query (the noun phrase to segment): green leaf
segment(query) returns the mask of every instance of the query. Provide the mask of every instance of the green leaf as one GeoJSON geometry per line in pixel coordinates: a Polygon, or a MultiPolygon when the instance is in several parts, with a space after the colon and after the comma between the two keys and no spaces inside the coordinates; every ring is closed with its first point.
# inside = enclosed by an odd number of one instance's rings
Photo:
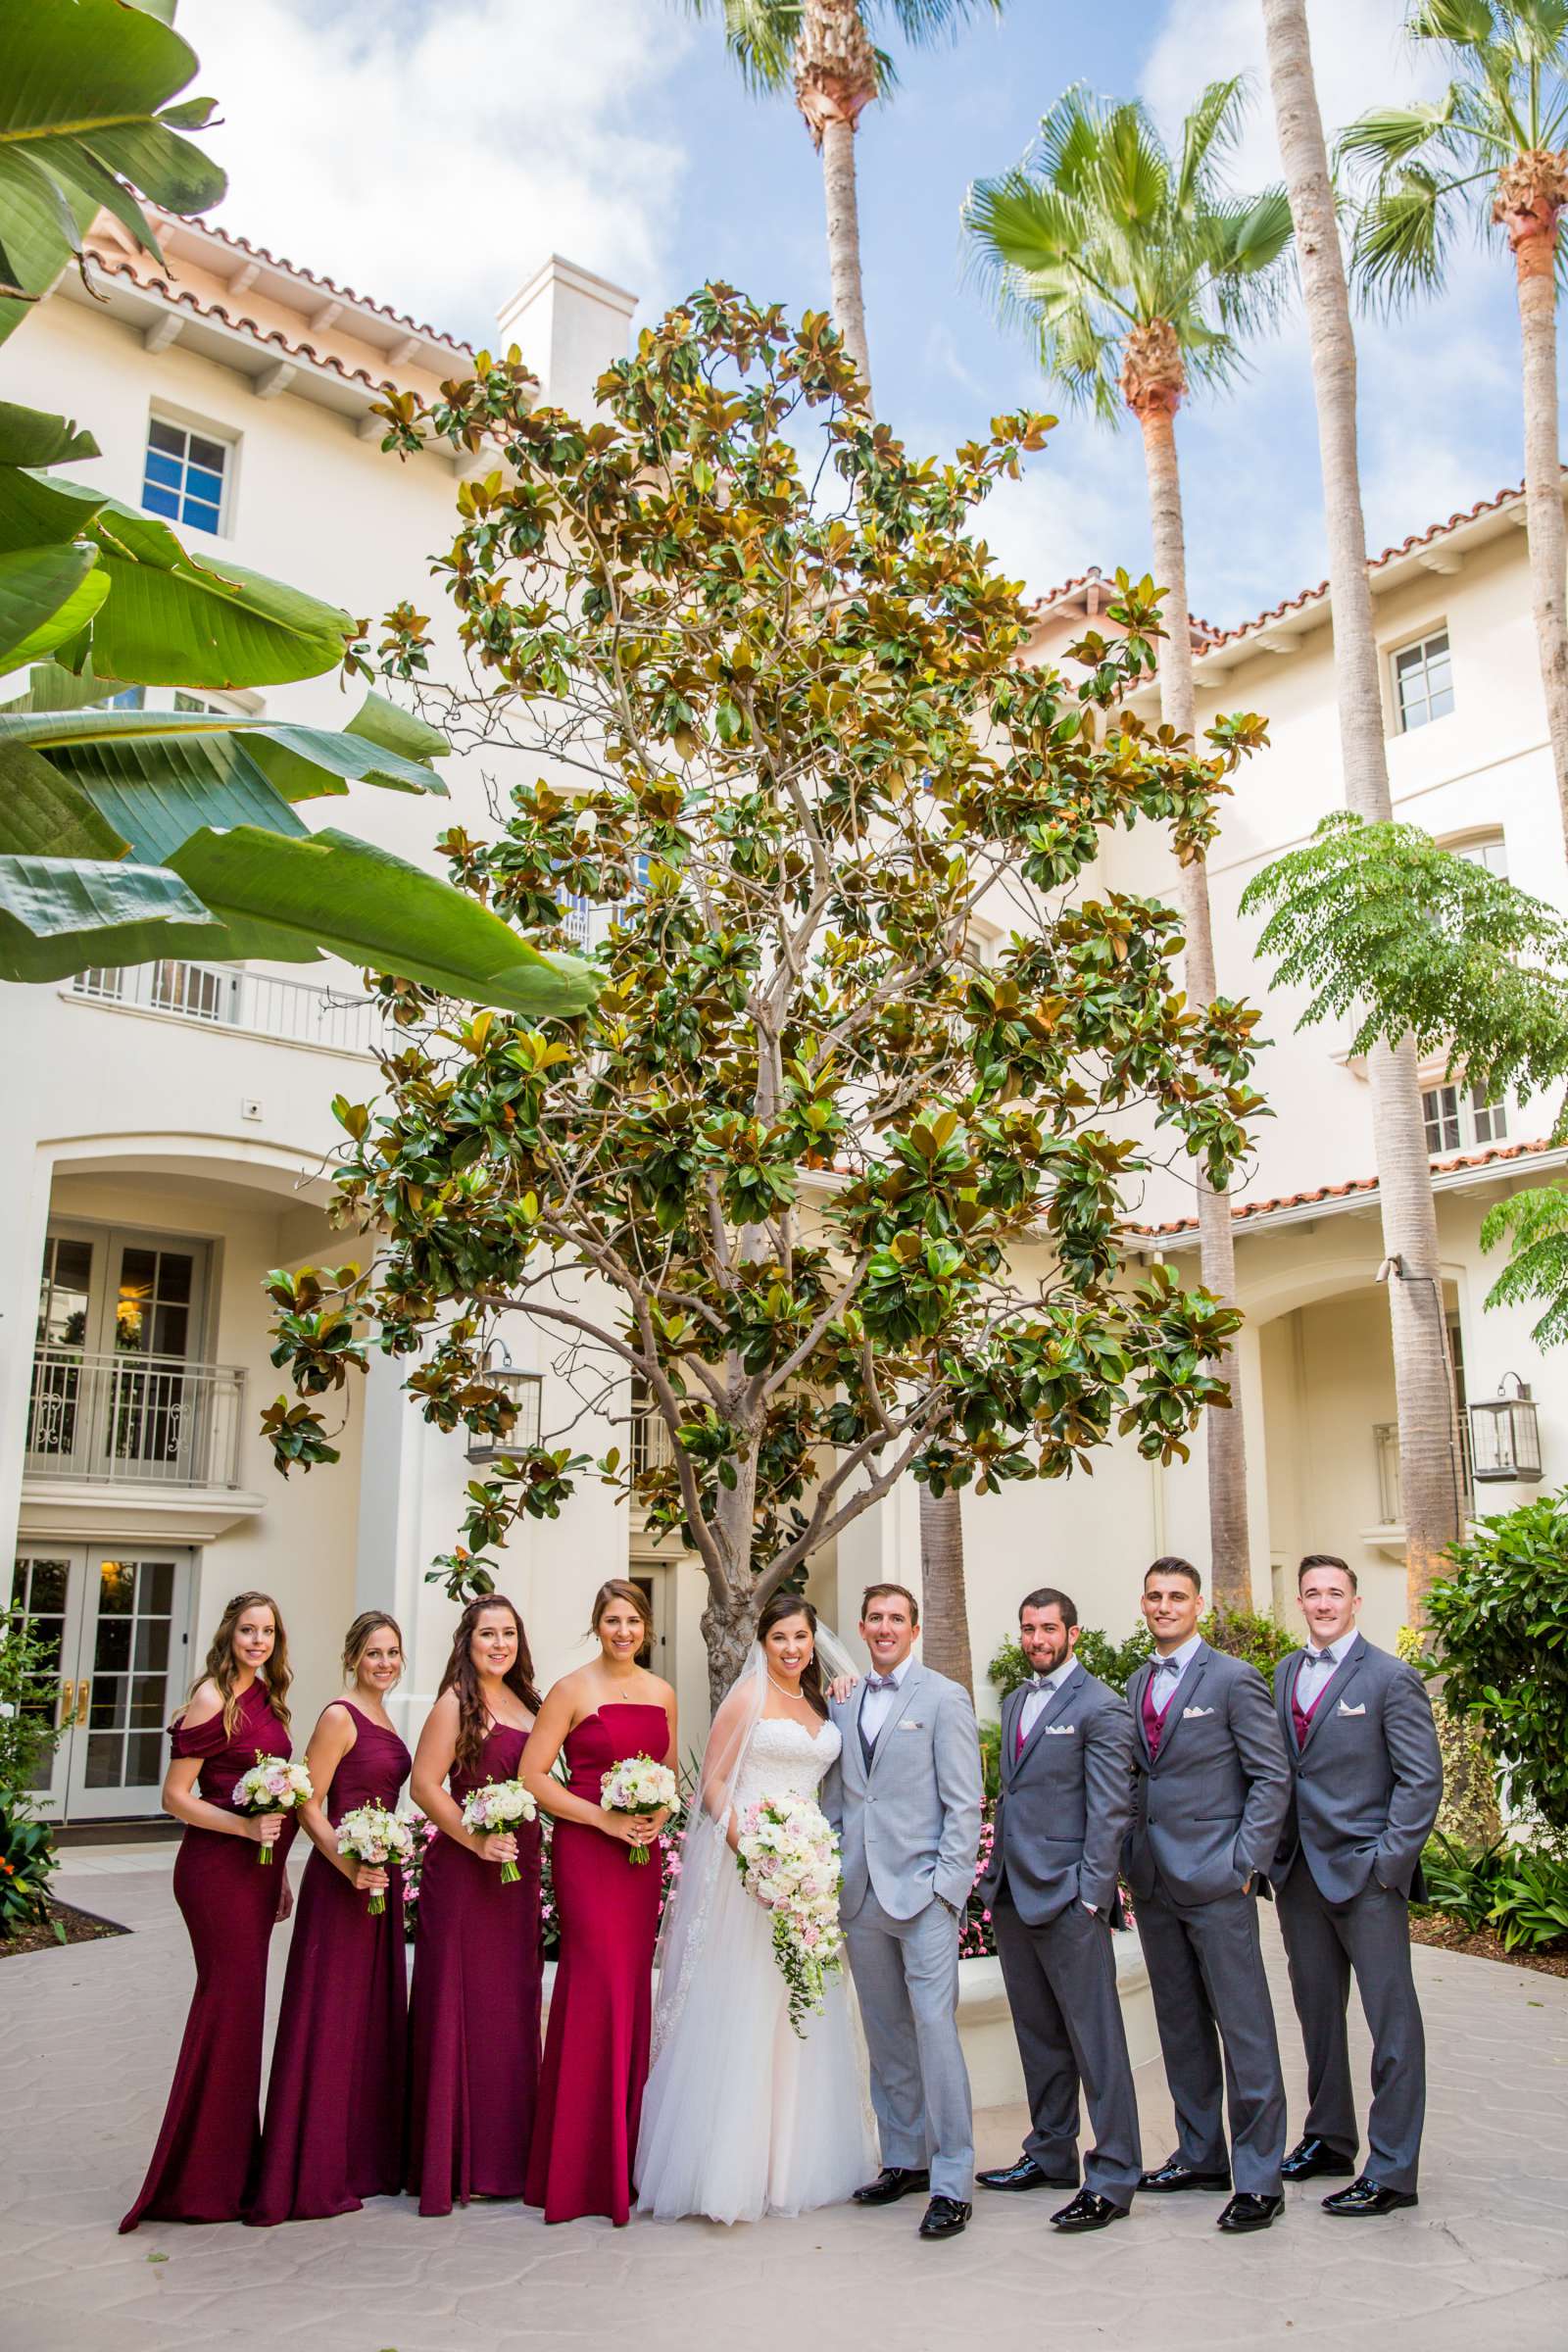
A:
{"type": "Polygon", "coordinates": [[[127,863],[90,863],[64,858],[0,856],[0,980],[34,983],[56,981],[95,965],[129,964],[164,956],[211,960],[220,956],[225,931],[179,879],[168,870],[127,863]]]}
{"type": "MultiPolygon", "coordinates": [[[[161,865],[179,845],[202,827],[261,826],[283,835],[304,834],[304,824],[234,735],[126,732],[122,737],[104,739],[84,729],[79,742],[54,751],[46,762],[55,774],[70,779],[126,841],[135,861],[161,865]]],[[[53,720],[57,735],[79,721],[110,717],[136,720],[160,714],[81,712],[53,720]]],[[[0,720],[0,742],[23,740],[29,721],[24,717],[0,720]]]]}
{"type": "Polygon", "coordinates": [[[0,737],[0,853],[66,858],[116,859],[124,857],[127,845],[86,793],[35,752],[0,737]]]}
{"type": "Polygon", "coordinates": [[[44,467],[58,464],[83,462],[103,454],[93,436],[63,416],[0,401],[0,466],[44,467]]]}
{"type": "Polygon", "coordinates": [[[451,748],[444,733],[373,691],[368,691],[361,708],[344,732],[358,735],[412,761],[421,762],[447,756],[451,748]]]}
{"type": "Polygon", "coordinates": [[[109,593],[109,579],[98,567],[95,549],[69,544],[0,554],[0,672],[28,664],[75,636],[95,615],[109,593]]]}

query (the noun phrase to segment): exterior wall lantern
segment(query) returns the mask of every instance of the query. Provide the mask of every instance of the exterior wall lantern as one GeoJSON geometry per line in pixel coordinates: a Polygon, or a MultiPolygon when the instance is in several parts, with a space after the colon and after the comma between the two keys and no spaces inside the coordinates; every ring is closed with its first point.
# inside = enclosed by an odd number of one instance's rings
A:
{"type": "Polygon", "coordinates": [[[499,1340],[489,1349],[485,1363],[485,1380],[510,1399],[516,1408],[516,1418],[506,1439],[481,1431],[473,1432],[466,1451],[469,1464],[482,1465],[515,1454],[539,1443],[541,1427],[542,1375],[514,1367],[508,1349],[499,1340]]]}
{"type": "Polygon", "coordinates": [[[1511,1371],[1502,1377],[1495,1399],[1470,1404],[1473,1478],[1479,1483],[1540,1480],[1543,1475],[1538,1411],[1528,1384],[1511,1371]],[[1514,1383],[1514,1395],[1507,1394],[1508,1382],[1514,1383]]]}

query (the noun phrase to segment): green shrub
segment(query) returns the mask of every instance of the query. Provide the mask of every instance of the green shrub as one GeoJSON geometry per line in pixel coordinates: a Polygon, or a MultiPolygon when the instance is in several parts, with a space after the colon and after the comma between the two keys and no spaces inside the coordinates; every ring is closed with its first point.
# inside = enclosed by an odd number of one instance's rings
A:
{"type": "MultiPolygon", "coordinates": [[[[57,1862],[51,1830],[46,1823],[24,1817],[15,1800],[0,1801],[0,1937],[8,1937],[25,1928],[44,1923],[48,1917],[48,1879],[57,1862]]],[[[61,1941],[65,1940],[64,1930],[57,1921],[54,1931],[61,1941]]]]}
{"type": "Polygon", "coordinates": [[[1501,1876],[1502,1843],[1500,1838],[1474,1853],[1449,1837],[1439,1833],[1429,1841],[1422,1858],[1422,1871],[1426,1886],[1426,1908],[1458,1920],[1474,1934],[1489,1924],[1501,1876]]]}
{"type": "Polygon", "coordinates": [[[1549,1949],[1568,1939],[1568,1859],[1544,1849],[1509,1845],[1499,1838],[1475,1853],[1440,1833],[1429,1844],[1422,1858],[1428,1908],[1455,1919],[1472,1933],[1494,1928],[1509,1951],[1549,1949]]]}
{"type": "Polygon", "coordinates": [[[1205,1641],[1215,1649],[1253,1663],[1271,1688],[1276,1668],[1283,1659],[1300,1646],[1300,1636],[1282,1627],[1271,1615],[1250,1610],[1215,1608],[1200,1620],[1200,1631],[1205,1641]]]}
{"type": "Polygon", "coordinates": [[[1428,1593],[1428,1618],[1438,1642],[1446,1702],[1482,1730],[1506,1777],[1511,1803],[1535,1816],[1557,1840],[1568,1833],[1568,1495],[1543,1496],[1507,1514],[1483,1521],[1474,1540],[1450,1547],[1455,1570],[1428,1593]]]}
{"type": "MultiPolygon", "coordinates": [[[[1250,1660],[1270,1684],[1278,1662],[1300,1644],[1268,1614],[1215,1609],[1200,1619],[1199,1632],[1215,1649],[1250,1660]]],[[[1147,1625],[1142,1620],[1119,1644],[1099,1629],[1083,1628],[1076,1648],[1076,1658],[1097,1678],[1123,1693],[1136,1668],[1153,1654],[1153,1642],[1147,1625]]],[[[1017,1641],[1006,1641],[999,1646],[987,1670],[988,1679],[1002,1697],[1028,1680],[1032,1671],[1017,1641]]]]}
{"type": "Polygon", "coordinates": [[[12,1790],[21,1794],[35,1785],[65,1731],[54,1722],[60,1672],[53,1645],[40,1638],[19,1610],[0,1615],[0,1797],[12,1790]]]}
{"type": "MultiPolygon", "coordinates": [[[[1501,1835],[1495,1760],[1481,1729],[1451,1706],[1440,1687],[1430,1691],[1443,1772],[1443,1796],[1435,1827],[1442,1836],[1463,1849],[1475,1852],[1496,1843],[1501,1835]]],[[[1397,1656],[1430,1677],[1438,1671],[1433,1660],[1427,1655],[1424,1636],[1417,1628],[1401,1628],[1396,1641],[1397,1656]]]]}

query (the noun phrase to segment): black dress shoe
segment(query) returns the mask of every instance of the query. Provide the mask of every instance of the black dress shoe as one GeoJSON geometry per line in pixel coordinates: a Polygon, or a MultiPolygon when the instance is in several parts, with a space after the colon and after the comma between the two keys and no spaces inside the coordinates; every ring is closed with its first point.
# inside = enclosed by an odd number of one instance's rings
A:
{"type": "Polygon", "coordinates": [[[966,2226],[973,2210],[969,2203],[939,2194],[932,2197],[918,2230],[919,2237],[930,2239],[946,2238],[960,2233],[966,2226]]]}
{"type": "Polygon", "coordinates": [[[1322,2199],[1323,2210],[1332,2215],[1350,2218],[1379,2217],[1399,2209],[1417,2206],[1419,2200],[1415,2192],[1402,2192],[1384,2186],[1367,2175],[1362,2175],[1347,2189],[1322,2199]]]}
{"type": "Polygon", "coordinates": [[[1219,2217],[1216,2226],[1222,2230],[1234,2233],[1266,2230],[1284,2210],[1285,2201],[1282,2194],[1265,2195],[1249,2192],[1240,2192],[1233,2196],[1219,2217]]]}
{"type": "Polygon", "coordinates": [[[977,2174],[977,2185],[989,2190],[1015,2191],[1027,2192],[1038,2188],[1074,2189],[1078,2186],[1077,2177],[1048,2176],[1042,2173],[1031,2158],[1024,2154],[1010,2166],[991,2169],[977,2174]]]}
{"type": "Polygon", "coordinates": [[[889,2204],[910,2193],[929,2190],[929,2171],[925,2168],[884,2167],[876,2180],[858,2188],[853,2192],[852,2201],[858,2205],[874,2206],[889,2204]]]}
{"type": "Polygon", "coordinates": [[[1076,2233],[1102,2229],[1117,2221],[1128,2218],[1128,2209],[1085,2187],[1080,2190],[1068,2205],[1051,2217],[1052,2225],[1065,2233],[1076,2233]]]}
{"type": "Polygon", "coordinates": [[[1287,2180],[1303,2181],[1319,2177],[1353,2178],[1355,2171],[1354,2159],[1338,2154],[1320,2137],[1309,2135],[1303,2137],[1285,2159],[1280,2170],[1287,2180]]]}
{"type": "Polygon", "coordinates": [[[1164,2193],[1192,2190],[1228,2191],[1232,2185],[1229,2171],[1201,2172],[1186,2167],[1177,2156],[1172,2156],[1158,2170],[1142,2173],[1138,2185],[1140,2190],[1164,2193]]]}

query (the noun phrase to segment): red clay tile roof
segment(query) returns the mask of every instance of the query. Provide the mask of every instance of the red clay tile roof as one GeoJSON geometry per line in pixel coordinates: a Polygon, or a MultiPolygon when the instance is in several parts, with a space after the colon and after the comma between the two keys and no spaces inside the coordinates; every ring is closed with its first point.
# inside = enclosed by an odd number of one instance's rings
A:
{"type": "MultiPolygon", "coordinates": [[[[1233,1220],[1240,1223],[1279,1211],[1341,1200],[1355,1195],[1375,1195],[1379,1189],[1376,1175],[1262,1200],[1243,1202],[1232,1207],[1233,1220]]],[[[1434,1176],[1485,1167],[1493,1163],[1515,1160],[1556,1148],[1546,1138],[1494,1147],[1476,1152],[1431,1162],[1434,1176]]],[[[1167,1221],[1153,1226],[1127,1224],[1124,1231],[1149,1238],[1163,1238],[1198,1231],[1197,1217],[1167,1221]]]]}
{"type": "Polygon", "coordinates": [[[374,377],[364,368],[346,367],[334,354],[318,352],[309,342],[293,342],[278,329],[264,330],[252,318],[233,315],[220,305],[204,303],[191,290],[175,288],[162,277],[143,275],[130,260],[89,246],[84,249],[87,260],[105,276],[123,277],[141,289],[158,294],[174,307],[188,310],[195,317],[216,320],[289,360],[303,360],[337,374],[345,382],[357,383],[376,393],[400,388],[393,376],[374,377]]]}
{"type": "Polygon", "coordinates": [[[193,229],[256,261],[302,279],[321,293],[370,311],[382,318],[460,353],[471,355],[471,346],[395,310],[290,260],[277,256],[240,235],[206,220],[160,215],[172,227],[193,229]]]}

